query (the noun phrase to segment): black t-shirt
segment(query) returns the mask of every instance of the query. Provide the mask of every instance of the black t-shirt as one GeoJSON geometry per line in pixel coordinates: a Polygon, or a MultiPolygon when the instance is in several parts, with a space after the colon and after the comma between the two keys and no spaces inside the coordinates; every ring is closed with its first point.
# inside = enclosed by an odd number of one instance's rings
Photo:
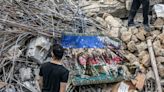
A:
{"type": "Polygon", "coordinates": [[[39,75],[43,77],[43,87],[42,92],[59,92],[60,88],[60,83],[62,82],[66,83],[68,80],[69,72],[66,68],[61,65],[55,64],[49,62],[44,64],[43,64],[40,69],[39,75]]]}

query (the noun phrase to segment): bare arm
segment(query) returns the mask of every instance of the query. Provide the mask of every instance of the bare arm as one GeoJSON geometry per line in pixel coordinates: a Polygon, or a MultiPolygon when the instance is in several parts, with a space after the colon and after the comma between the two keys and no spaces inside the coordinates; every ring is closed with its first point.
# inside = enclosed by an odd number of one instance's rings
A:
{"type": "Polygon", "coordinates": [[[66,90],[67,83],[61,82],[60,85],[60,92],[65,92],[66,90]]]}
{"type": "Polygon", "coordinates": [[[38,81],[40,89],[41,91],[43,87],[43,77],[41,76],[39,76],[38,81]]]}
{"type": "Polygon", "coordinates": [[[67,83],[69,75],[69,71],[67,70],[64,72],[63,72],[62,76],[60,82],[61,80],[60,85],[60,92],[66,92],[67,83]]]}

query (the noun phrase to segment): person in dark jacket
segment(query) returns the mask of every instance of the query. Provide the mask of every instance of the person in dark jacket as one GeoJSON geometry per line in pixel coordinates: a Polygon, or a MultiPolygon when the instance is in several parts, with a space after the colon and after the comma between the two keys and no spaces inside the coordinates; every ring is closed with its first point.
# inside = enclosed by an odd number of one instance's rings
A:
{"type": "Polygon", "coordinates": [[[51,51],[52,57],[52,61],[47,63],[45,63],[42,65],[41,66],[39,74],[40,75],[40,79],[39,81],[40,87],[42,91],[43,92],[65,92],[66,90],[67,83],[69,74],[69,72],[65,67],[61,65],[61,60],[63,56],[64,51],[62,47],[59,45],[55,45],[53,48],[52,53],[51,51]]]}
{"type": "Polygon", "coordinates": [[[149,20],[148,16],[149,12],[149,0],[133,0],[131,8],[128,19],[128,26],[134,26],[135,25],[134,20],[134,18],[137,12],[141,5],[142,3],[143,15],[143,23],[144,27],[149,27],[149,20]]]}

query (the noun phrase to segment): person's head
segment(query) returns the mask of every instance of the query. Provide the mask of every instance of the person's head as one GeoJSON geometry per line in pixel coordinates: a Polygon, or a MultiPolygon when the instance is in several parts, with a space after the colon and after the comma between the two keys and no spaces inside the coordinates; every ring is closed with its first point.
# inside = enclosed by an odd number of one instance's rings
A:
{"type": "Polygon", "coordinates": [[[63,56],[64,50],[61,45],[56,44],[56,45],[53,46],[51,54],[52,54],[52,59],[55,60],[61,60],[63,56]]]}

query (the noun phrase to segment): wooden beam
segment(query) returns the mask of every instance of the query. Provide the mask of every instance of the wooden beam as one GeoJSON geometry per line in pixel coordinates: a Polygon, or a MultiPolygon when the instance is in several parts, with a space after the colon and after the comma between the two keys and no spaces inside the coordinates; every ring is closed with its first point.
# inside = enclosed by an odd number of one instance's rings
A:
{"type": "Polygon", "coordinates": [[[155,77],[157,86],[157,92],[162,92],[162,89],[160,80],[158,72],[157,67],[156,61],[154,53],[151,39],[148,39],[147,41],[149,53],[151,59],[151,63],[155,77]]]}

